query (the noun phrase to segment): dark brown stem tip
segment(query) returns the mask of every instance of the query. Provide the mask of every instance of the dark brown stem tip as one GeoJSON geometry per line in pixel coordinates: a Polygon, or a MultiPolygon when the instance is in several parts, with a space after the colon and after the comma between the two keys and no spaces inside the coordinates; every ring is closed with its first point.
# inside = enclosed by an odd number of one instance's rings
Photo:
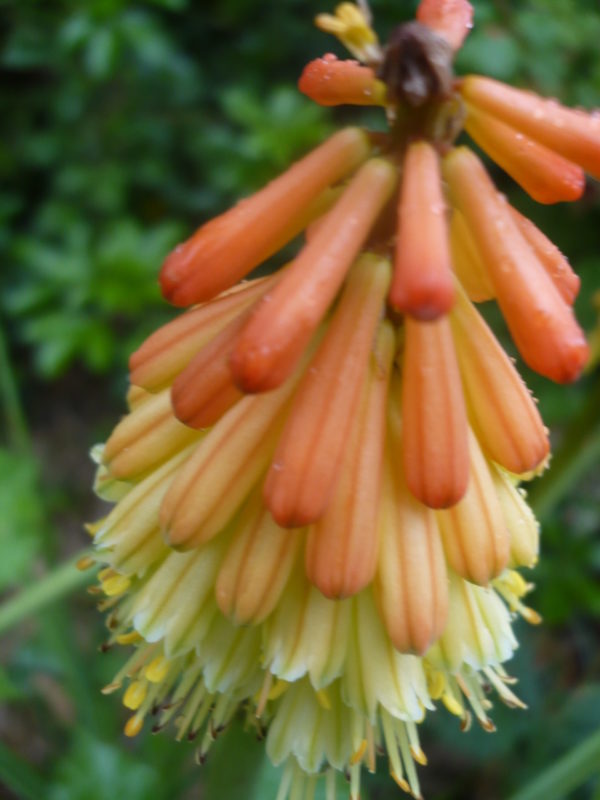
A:
{"type": "Polygon", "coordinates": [[[386,83],[389,97],[394,103],[407,103],[413,107],[420,107],[431,100],[447,98],[452,92],[454,78],[452,68],[453,50],[447,41],[427,27],[418,22],[410,22],[396,27],[390,37],[381,66],[378,71],[378,77],[386,83]]]}

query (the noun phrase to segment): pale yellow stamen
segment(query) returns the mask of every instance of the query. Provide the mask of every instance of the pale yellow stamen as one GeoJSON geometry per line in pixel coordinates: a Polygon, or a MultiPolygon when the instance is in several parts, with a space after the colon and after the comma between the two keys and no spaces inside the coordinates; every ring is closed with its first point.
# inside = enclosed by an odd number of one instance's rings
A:
{"type": "Polygon", "coordinates": [[[410,787],[407,781],[402,777],[398,776],[395,772],[391,772],[390,774],[392,778],[396,783],[404,792],[408,794],[412,794],[410,787]]]}
{"type": "Polygon", "coordinates": [[[101,689],[101,694],[108,695],[120,689],[122,685],[122,681],[113,681],[101,689]]]}
{"type": "Polygon", "coordinates": [[[410,747],[410,751],[413,759],[422,766],[426,766],[428,762],[426,755],[420,745],[417,729],[415,723],[411,721],[405,723],[409,739],[410,747]]]}
{"type": "Polygon", "coordinates": [[[464,713],[464,708],[456,698],[448,691],[445,691],[441,698],[444,705],[449,712],[458,717],[462,717],[464,713]]]}
{"type": "Polygon", "coordinates": [[[376,762],[375,739],[375,732],[371,724],[367,719],[366,726],[366,735],[368,747],[367,746],[366,763],[367,767],[370,773],[374,774],[376,770],[376,762]]]}
{"type": "Polygon", "coordinates": [[[272,686],[273,676],[271,672],[267,670],[262,687],[258,696],[255,696],[256,708],[255,715],[258,720],[264,712],[272,686]]]}
{"type": "Polygon", "coordinates": [[[353,766],[361,762],[364,755],[367,749],[367,740],[363,739],[360,744],[358,748],[352,755],[350,759],[350,765],[353,766]]]}
{"type": "MultiPolygon", "coordinates": [[[[350,796],[351,800],[359,800],[360,796],[361,771],[361,767],[360,763],[355,763],[350,768],[350,796]]],[[[365,746],[366,748],[366,741],[365,746]]]]}
{"type": "Polygon", "coordinates": [[[483,670],[490,682],[494,687],[505,704],[512,708],[516,708],[527,709],[527,705],[516,695],[508,688],[502,680],[491,667],[488,667],[483,670]]]}

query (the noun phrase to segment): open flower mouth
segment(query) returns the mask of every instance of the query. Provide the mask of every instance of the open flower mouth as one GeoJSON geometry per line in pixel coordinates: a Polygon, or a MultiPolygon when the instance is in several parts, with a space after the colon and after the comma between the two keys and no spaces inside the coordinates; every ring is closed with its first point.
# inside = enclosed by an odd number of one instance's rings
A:
{"type": "Polygon", "coordinates": [[[344,3],[316,23],[345,43],[356,60],[344,61],[328,54],[306,66],[299,88],[318,103],[382,106],[390,125],[385,135],[348,127],[334,135],[259,192],[205,225],[167,257],[159,279],[166,299],[189,310],[153,334],[131,358],[130,411],[96,455],[99,465],[96,489],[116,505],[106,518],[90,526],[101,563],[100,586],[109,615],[110,644],[136,645],[132,656],[107,690],[125,687],[124,704],[134,712],[125,731],[134,736],[152,711],[159,730],[173,719],[179,738],[199,739],[198,759],[204,761],[211,743],[240,709],[265,739],[273,762],[287,764],[278,798],[310,796],[319,773],[325,772],[328,799],[335,797],[335,770],[349,777],[351,798],[359,798],[361,768],[375,770],[378,752],[386,752],[392,778],[408,793],[420,797],[416,764],[426,763],[416,727],[438,700],[468,728],[472,714],[490,731],[488,686],[509,706],[522,706],[502,665],[516,649],[510,618],[517,612],[534,624],[540,617],[522,601],[531,587],[516,569],[536,564],[539,528],[517,484],[544,470],[549,458],[549,437],[530,392],[475,305],[495,298],[524,362],[557,383],[577,379],[589,351],[572,309],[580,281],[556,247],[498,193],[478,155],[455,141],[462,129],[536,200],[545,203],[576,200],[584,190],[584,171],[600,175],[600,121],[480,76],[456,79],[451,62],[473,22],[470,3],[422,0],[416,21],[396,28],[385,47],[380,46],[363,4],[344,3]],[[273,275],[240,283],[260,264],[301,234],[304,242],[295,259],[273,275]]]}

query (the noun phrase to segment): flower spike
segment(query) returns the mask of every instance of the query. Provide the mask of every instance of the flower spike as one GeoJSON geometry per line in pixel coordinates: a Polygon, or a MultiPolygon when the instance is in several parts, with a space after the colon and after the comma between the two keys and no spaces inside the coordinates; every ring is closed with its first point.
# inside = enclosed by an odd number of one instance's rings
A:
{"type": "Polygon", "coordinates": [[[176,739],[198,739],[197,762],[204,763],[212,743],[240,712],[283,772],[277,800],[313,800],[323,773],[327,800],[336,800],[335,772],[348,776],[350,800],[359,800],[362,769],[375,770],[384,749],[392,781],[415,798],[422,797],[417,768],[426,764],[417,726],[435,706],[444,706],[467,731],[473,718],[491,733],[491,689],[510,707],[523,708],[503,664],[515,653],[514,614],[536,625],[541,617],[523,601],[532,586],[517,570],[537,563],[540,530],[518,481],[534,478],[549,462],[550,439],[536,404],[516,368],[473,303],[496,301],[526,364],[559,383],[575,379],[586,361],[588,346],[572,312],[580,281],[560,251],[498,192],[478,156],[454,141],[463,128],[529,194],[544,204],[574,200],[583,192],[583,169],[600,177],[600,119],[479,76],[455,79],[453,60],[471,26],[473,10],[467,0],[420,0],[416,20],[398,25],[381,48],[365,0],[316,17],[319,27],[337,36],[359,62],[327,55],[307,65],[299,88],[320,105],[368,105],[388,121],[387,133],[348,128],[334,135],[261,190],[202,227],[165,259],[161,275],[162,292],[176,305],[193,307],[151,335],[131,357],[128,411],[106,443],[93,448],[97,493],[115,507],[89,528],[96,552],[81,567],[102,563],[92,595],[104,595],[99,608],[109,611],[107,645],[133,648],[105,692],[120,690],[131,714],[123,733],[134,737],[152,714],[155,732],[174,724],[176,739]],[[236,283],[285,245],[299,248],[287,266],[249,282],[236,283]]]}

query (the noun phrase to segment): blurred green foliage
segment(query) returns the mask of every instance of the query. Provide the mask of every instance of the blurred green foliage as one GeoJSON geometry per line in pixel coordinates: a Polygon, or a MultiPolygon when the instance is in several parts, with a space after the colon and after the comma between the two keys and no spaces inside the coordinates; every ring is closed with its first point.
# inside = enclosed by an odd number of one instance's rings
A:
{"type": "MultiPolygon", "coordinates": [[[[87,448],[107,434],[121,410],[128,353],[171,312],[160,298],[156,278],[163,256],[198,224],[264,183],[339,124],[361,116],[353,109],[322,110],[298,94],[294,84],[305,62],[327,51],[343,52],[334,41],[312,28],[312,15],[335,5],[319,0],[222,0],[218,2],[94,0],[3,0],[0,60],[0,314],[4,333],[0,346],[0,390],[7,426],[0,448],[0,592],[33,582],[61,557],[86,545],[80,522],[103,513],[88,493],[92,470],[86,459],[87,448]]],[[[598,646],[600,602],[600,483],[598,479],[600,377],[597,369],[575,387],[555,387],[527,372],[556,443],[555,470],[533,487],[531,497],[544,516],[544,553],[533,579],[539,584],[532,600],[547,618],[544,629],[518,631],[524,642],[514,666],[529,713],[496,709],[499,732],[491,737],[477,730],[457,739],[455,723],[440,713],[426,723],[425,741],[432,765],[422,776],[429,800],[506,797],[595,728],[600,718],[600,664],[598,646]]],[[[235,730],[216,749],[203,772],[195,766],[188,747],[145,734],[133,743],[122,739],[123,712],[117,701],[98,694],[122,661],[120,654],[97,655],[103,624],[81,592],[66,603],[55,604],[3,641],[0,675],[0,797],[103,800],[121,795],[133,800],[199,797],[230,800],[271,797],[277,773],[259,759],[263,748],[235,730]]],[[[600,104],[600,11],[597,0],[478,0],[475,28],[459,58],[458,71],[485,73],[589,108],[600,104]]],[[[572,206],[535,208],[497,169],[493,176],[515,204],[536,220],[568,255],[584,280],[577,313],[589,330],[596,324],[592,296],[600,286],[600,192],[592,181],[582,202],[572,206]]],[[[382,39],[398,22],[413,15],[416,1],[372,0],[382,39]]],[[[388,780],[380,777],[367,785],[372,800],[396,796],[388,780]]],[[[592,797],[592,785],[572,794],[575,799],[592,797]]],[[[381,124],[372,111],[363,118],[381,124]]]]}

